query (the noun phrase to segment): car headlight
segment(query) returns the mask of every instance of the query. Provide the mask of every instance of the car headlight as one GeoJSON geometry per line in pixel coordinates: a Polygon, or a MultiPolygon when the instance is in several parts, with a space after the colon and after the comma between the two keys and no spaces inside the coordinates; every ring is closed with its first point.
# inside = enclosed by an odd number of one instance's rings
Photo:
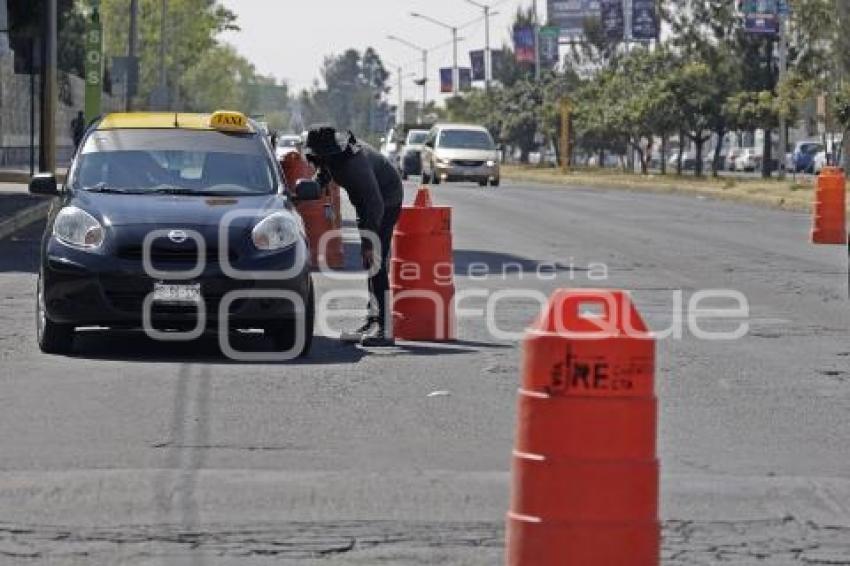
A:
{"type": "Polygon", "coordinates": [[[254,246],[260,250],[268,251],[286,248],[296,243],[303,232],[303,225],[295,215],[289,213],[277,212],[268,216],[258,223],[252,231],[251,235],[254,246]]]}
{"type": "Polygon", "coordinates": [[[489,167],[494,167],[495,165],[495,161],[493,160],[489,160],[486,162],[486,166],[489,167]]]}
{"type": "Polygon", "coordinates": [[[99,248],[104,240],[104,230],[102,225],[91,215],[85,211],[75,206],[67,206],[58,212],[53,227],[53,236],[63,244],[73,247],[86,250],[93,250],[99,248]]]}

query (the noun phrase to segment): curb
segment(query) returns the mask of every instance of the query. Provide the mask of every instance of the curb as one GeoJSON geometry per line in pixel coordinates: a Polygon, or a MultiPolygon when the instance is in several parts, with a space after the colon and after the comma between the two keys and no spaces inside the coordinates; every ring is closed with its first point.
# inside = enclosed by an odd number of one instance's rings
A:
{"type": "Polygon", "coordinates": [[[51,205],[51,201],[45,201],[19,211],[9,218],[0,221],[0,240],[5,239],[19,230],[29,225],[45,218],[51,205]]]}

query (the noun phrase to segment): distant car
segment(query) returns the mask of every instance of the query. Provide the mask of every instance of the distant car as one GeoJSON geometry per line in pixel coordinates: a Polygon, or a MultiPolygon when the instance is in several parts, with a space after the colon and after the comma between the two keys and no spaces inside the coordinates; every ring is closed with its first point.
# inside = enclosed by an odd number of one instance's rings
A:
{"type": "Polygon", "coordinates": [[[763,157],[761,151],[755,148],[742,148],[735,161],[735,171],[742,172],[752,172],[761,169],[761,165],[763,157]]]}
{"type": "MultiPolygon", "coordinates": [[[[226,333],[231,329],[262,329],[286,354],[306,355],[312,341],[314,304],[308,245],[303,225],[262,129],[236,111],[207,114],[159,113],[108,114],[90,127],[70,167],[66,184],[60,191],[52,174],[37,175],[30,183],[30,193],[55,196],[42,242],[36,297],[36,332],[39,348],[46,353],[70,353],[78,327],[142,329],[185,341],[208,329],[226,333]]],[[[301,200],[319,199],[320,190],[316,181],[303,180],[294,188],[301,200]]]]}
{"type": "Polygon", "coordinates": [[[742,149],[735,147],[736,148],[731,148],[727,151],[724,169],[728,171],[736,171],[736,163],[742,152],[742,149]]]}
{"type": "Polygon", "coordinates": [[[402,176],[405,180],[412,175],[420,175],[422,170],[421,163],[421,155],[424,144],[429,134],[428,130],[411,129],[408,133],[401,154],[401,166],[402,176]]]}
{"type": "MultiPolygon", "coordinates": [[[[682,153],[682,171],[691,171],[695,170],[696,162],[695,154],[686,153],[682,153]]],[[[678,151],[674,151],[668,160],[668,167],[670,170],[674,170],[678,167],[679,155],[678,151]]]]}
{"type": "Polygon", "coordinates": [[[488,130],[482,126],[459,124],[438,124],[431,129],[424,144],[421,156],[423,182],[437,184],[441,182],[464,181],[477,181],[480,186],[500,186],[500,173],[499,152],[488,130]]]}
{"type": "Polygon", "coordinates": [[[823,144],[816,140],[809,140],[807,141],[801,141],[796,144],[792,154],[792,164],[794,172],[801,172],[812,173],[814,168],[815,156],[824,150],[823,144]]]}
{"type": "Polygon", "coordinates": [[[278,161],[280,161],[289,153],[298,151],[301,143],[301,137],[298,135],[279,135],[277,138],[275,150],[275,155],[278,161]]]}

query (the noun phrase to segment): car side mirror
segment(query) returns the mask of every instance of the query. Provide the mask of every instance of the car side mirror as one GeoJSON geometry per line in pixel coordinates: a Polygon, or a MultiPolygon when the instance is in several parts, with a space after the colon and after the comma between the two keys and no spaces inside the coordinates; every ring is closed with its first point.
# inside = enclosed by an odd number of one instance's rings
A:
{"type": "Polygon", "coordinates": [[[310,179],[300,179],[295,186],[295,199],[300,202],[303,201],[312,201],[319,200],[322,195],[321,187],[317,181],[310,179]]]}
{"type": "Polygon", "coordinates": [[[56,178],[53,173],[37,173],[31,179],[29,185],[29,192],[32,194],[48,196],[57,196],[59,193],[56,178]]]}

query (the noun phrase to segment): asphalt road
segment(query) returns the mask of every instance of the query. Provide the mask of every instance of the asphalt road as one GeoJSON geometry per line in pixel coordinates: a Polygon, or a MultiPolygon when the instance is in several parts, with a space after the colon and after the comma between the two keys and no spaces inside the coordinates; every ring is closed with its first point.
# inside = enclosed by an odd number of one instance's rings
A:
{"type": "MultiPolygon", "coordinates": [[[[87,333],[73,358],[41,355],[35,346],[33,316],[34,268],[39,226],[0,246],[0,565],[84,565],[446,564],[489,565],[501,563],[520,351],[516,341],[493,338],[480,317],[462,317],[457,344],[403,344],[389,351],[365,351],[325,337],[317,339],[312,357],[304,363],[240,364],[216,356],[214,337],[188,346],[162,345],[135,334],[87,333]]],[[[741,292],[749,302],[749,334],[735,341],[706,341],[690,332],[658,343],[657,388],[661,403],[661,446],[665,564],[850,564],[850,314],[847,306],[847,250],[835,246],[815,247],[808,243],[809,219],[806,215],[680,196],[507,184],[495,190],[457,184],[435,188],[435,201],[454,206],[458,291],[536,290],[547,294],[559,286],[610,287],[632,289],[640,310],[654,329],[667,329],[682,311],[674,305],[677,289],[687,298],[704,289],[729,289],[741,292]],[[481,262],[490,267],[489,277],[478,277],[481,262]]],[[[520,331],[537,313],[533,300],[505,299],[496,303],[494,319],[503,330],[520,331]]],[[[363,286],[318,276],[319,294],[363,286]]],[[[735,328],[742,321],[717,319],[704,326],[716,331],[735,328]]],[[[246,335],[239,346],[264,348],[263,340],[246,335]]],[[[466,309],[484,305],[486,297],[466,300],[466,309]]],[[[354,322],[350,315],[332,317],[337,325],[354,322]]]]}

